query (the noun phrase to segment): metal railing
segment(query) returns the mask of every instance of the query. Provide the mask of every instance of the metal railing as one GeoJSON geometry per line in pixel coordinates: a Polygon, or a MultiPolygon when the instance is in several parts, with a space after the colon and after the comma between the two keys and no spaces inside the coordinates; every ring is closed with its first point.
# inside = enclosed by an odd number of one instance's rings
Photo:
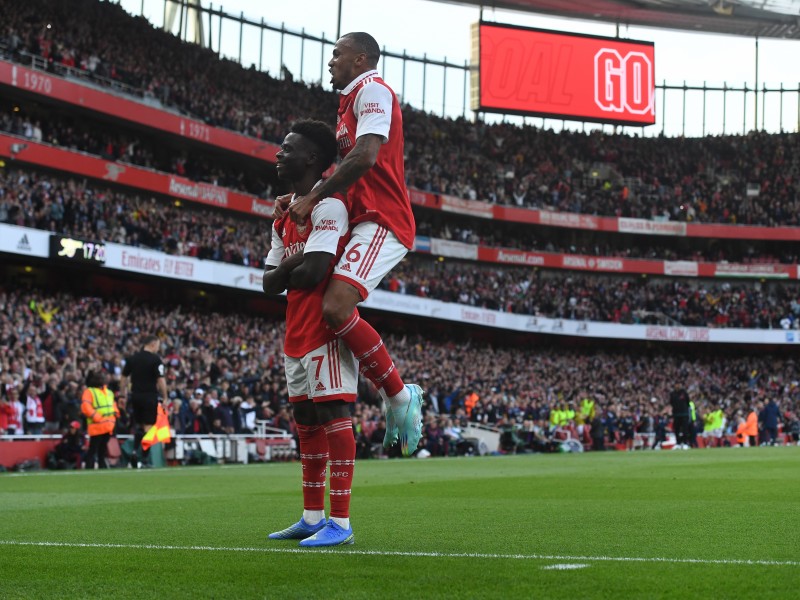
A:
{"type": "MultiPolygon", "coordinates": [[[[585,130],[601,129],[605,131],[651,136],[660,135],[686,135],[690,131],[704,136],[710,134],[744,134],[751,130],[800,131],[800,81],[797,87],[777,87],[742,85],[677,84],[664,82],[656,85],[656,125],[645,127],[618,126],[551,118],[473,113],[470,109],[469,88],[470,64],[432,58],[389,51],[384,46],[381,69],[404,103],[441,116],[473,117],[479,120],[503,120],[558,129],[585,130]]],[[[164,0],[164,14],[168,3],[177,4],[181,11],[179,37],[185,38],[188,27],[183,26],[191,7],[204,20],[203,31],[207,32],[206,45],[222,57],[223,29],[230,38],[231,24],[237,37],[235,59],[243,66],[250,63],[260,71],[274,70],[275,77],[287,79],[297,75],[301,81],[324,84],[330,52],[336,40],[286,27],[284,23],[277,25],[225,12],[223,5],[198,6],[185,0],[164,0]],[[257,55],[253,53],[254,44],[244,45],[244,39],[251,28],[258,33],[257,55]]],[[[48,62],[44,58],[21,52],[14,58],[35,68],[90,82],[109,90],[141,99],[158,107],[182,114],[186,112],[163,104],[152,92],[86,70],[48,62]]],[[[7,50],[0,46],[0,55],[12,58],[7,50]]]]}
{"type": "Polygon", "coordinates": [[[128,84],[118,79],[110,78],[89,70],[52,62],[41,56],[22,51],[11,53],[0,42],[0,59],[6,59],[36,70],[78,81],[84,85],[96,87],[104,92],[111,93],[129,99],[134,99],[157,109],[171,112],[178,115],[193,116],[199,120],[203,120],[201,115],[188,115],[187,111],[182,110],[164,103],[151,91],[128,84]]]}
{"type": "MultiPolygon", "coordinates": [[[[445,59],[441,60],[390,51],[384,47],[381,70],[403,101],[419,109],[450,117],[471,115],[478,119],[494,118],[549,127],[589,130],[598,128],[642,135],[687,135],[687,123],[691,123],[693,132],[699,122],[701,134],[735,134],[767,128],[777,131],[800,131],[800,81],[796,87],[751,86],[747,84],[714,86],[704,82],[700,85],[662,83],[656,86],[658,124],[648,127],[617,126],[549,118],[500,115],[493,117],[470,111],[468,83],[471,67],[468,61],[461,63],[445,59]]],[[[223,28],[227,39],[233,34],[239,36],[235,43],[228,42],[228,47],[237,48],[237,53],[229,57],[244,65],[251,64],[261,71],[272,68],[283,77],[298,75],[301,81],[324,83],[330,51],[336,40],[306,32],[304,28],[299,31],[267,22],[225,12],[224,5],[197,6],[186,0],[163,0],[165,16],[168,3],[178,6],[181,14],[178,36],[185,40],[187,29],[183,24],[192,9],[203,21],[203,31],[207,33],[206,46],[221,56],[223,44],[223,28]],[[244,39],[253,27],[258,35],[258,53],[248,52],[244,39]],[[277,63],[266,64],[264,54],[266,46],[274,50],[277,45],[277,63]],[[299,51],[290,56],[288,46],[296,46],[299,41],[299,51]]]]}
{"type": "MultiPolygon", "coordinates": [[[[257,421],[254,433],[230,434],[173,434],[172,446],[165,454],[165,459],[181,461],[187,460],[193,452],[203,452],[217,462],[247,464],[252,456],[257,456],[259,461],[264,462],[294,460],[296,453],[296,444],[292,435],[281,429],[271,426],[269,421],[257,421]]],[[[21,441],[54,441],[62,439],[62,435],[53,433],[1,435],[0,441],[6,442],[21,441]]],[[[116,438],[121,442],[133,439],[133,435],[117,435],[116,438]]]]}

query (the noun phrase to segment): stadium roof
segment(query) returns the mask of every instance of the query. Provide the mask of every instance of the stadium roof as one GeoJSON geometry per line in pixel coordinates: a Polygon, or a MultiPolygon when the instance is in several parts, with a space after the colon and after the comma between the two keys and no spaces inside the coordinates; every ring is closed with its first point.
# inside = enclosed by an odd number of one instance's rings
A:
{"type": "Polygon", "coordinates": [[[482,6],[486,8],[499,8],[566,17],[603,21],[622,24],[735,35],[795,39],[800,39],[800,0],[446,0],[457,3],[482,6]]]}

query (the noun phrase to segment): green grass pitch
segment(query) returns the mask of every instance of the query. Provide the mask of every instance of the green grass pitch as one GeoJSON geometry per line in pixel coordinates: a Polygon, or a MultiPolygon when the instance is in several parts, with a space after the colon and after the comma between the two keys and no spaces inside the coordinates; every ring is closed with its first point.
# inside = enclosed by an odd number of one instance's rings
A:
{"type": "Polygon", "coordinates": [[[300,551],[294,541],[267,541],[266,534],[296,521],[302,511],[299,463],[220,467],[195,467],[152,470],[0,475],[0,598],[560,598],[800,598],[800,447],[629,453],[602,453],[424,460],[358,461],[351,510],[356,544],[324,551],[300,551]]]}

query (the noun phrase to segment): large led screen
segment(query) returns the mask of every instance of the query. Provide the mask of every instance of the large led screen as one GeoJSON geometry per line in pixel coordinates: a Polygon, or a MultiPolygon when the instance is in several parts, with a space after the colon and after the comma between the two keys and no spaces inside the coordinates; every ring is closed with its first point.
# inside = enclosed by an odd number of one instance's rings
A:
{"type": "Polygon", "coordinates": [[[554,117],[576,120],[641,125],[655,123],[655,71],[653,43],[550,31],[486,23],[475,23],[473,29],[472,109],[488,112],[554,117]]]}

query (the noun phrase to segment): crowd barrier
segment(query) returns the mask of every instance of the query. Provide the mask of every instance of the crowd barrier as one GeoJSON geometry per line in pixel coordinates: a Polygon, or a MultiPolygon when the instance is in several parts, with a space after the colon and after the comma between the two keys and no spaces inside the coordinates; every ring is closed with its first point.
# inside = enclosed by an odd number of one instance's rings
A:
{"type": "MultiPolygon", "coordinates": [[[[171,443],[157,452],[167,464],[231,463],[246,464],[250,462],[271,462],[295,459],[297,445],[294,439],[288,432],[270,426],[265,421],[258,422],[253,434],[237,434],[223,435],[207,434],[173,435],[171,443]]],[[[62,439],[62,434],[42,434],[38,435],[12,435],[0,437],[0,466],[10,469],[26,461],[37,460],[42,468],[47,464],[47,456],[62,439]]],[[[113,466],[127,464],[123,457],[129,453],[132,442],[132,435],[120,435],[113,437],[109,445],[109,463],[113,466]]]]}

